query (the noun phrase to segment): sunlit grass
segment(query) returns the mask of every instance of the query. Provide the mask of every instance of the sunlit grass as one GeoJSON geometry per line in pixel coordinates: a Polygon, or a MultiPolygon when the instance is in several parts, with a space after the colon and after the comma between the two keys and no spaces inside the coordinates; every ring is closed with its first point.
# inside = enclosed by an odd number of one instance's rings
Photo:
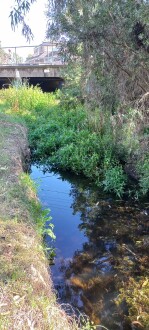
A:
{"type": "Polygon", "coordinates": [[[56,100],[56,99],[55,95],[51,93],[43,93],[41,89],[39,87],[35,87],[26,85],[23,85],[19,87],[10,87],[7,89],[2,89],[0,92],[0,97],[1,103],[3,107],[7,107],[7,113],[18,114],[22,115],[23,116],[27,114],[32,114],[30,113],[34,110],[39,111],[43,109],[47,109],[49,107],[49,103],[51,107],[56,105],[60,101],[56,100]]]}
{"type": "Polygon", "coordinates": [[[61,307],[57,303],[55,295],[53,291],[49,270],[48,260],[44,252],[44,247],[42,241],[41,229],[47,219],[36,196],[36,188],[28,174],[22,173],[22,164],[21,159],[23,150],[25,150],[26,142],[26,131],[24,127],[17,123],[7,122],[8,118],[6,116],[5,121],[0,121],[0,131],[3,135],[3,142],[0,146],[0,329],[5,330],[15,329],[22,330],[22,329],[29,330],[33,329],[44,330],[57,330],[62,328],[66,330],[79,330],[79,325],[74,317],[69,317],[61,307]]]}
{"type": "Polygon", "coordinates": [[[125,176],[125,164],[132,163],[132,169],[135,176],[140,178],[140,183],[128,193],[137,196],[147,194],[149,189],[147,177],[147,172],[148,166],[143,166],[141,171],[136,164],[143,163],[148,151],[142,153],[143,147],[140,151],[140,141],[142,138],[141,132],[142,116],[137,110],[131,109],[125,109],[124,114],[115,113],[113,116],[106,108],[105,110],[97,108],[91,110],[86,106],[81,104],[75,100],[75,103],[68,99],[64,101],[61,97],[62,92],[52,93],[43,93],[38,86],[35,87],[24,84],[19,87],[11,87],[0,91],[1,107],[1,112],[9,115],[16,120],[25,123],[28,127],[28,131],[29,141],[33,157],[35,161],[44,162],[57,168],[65,170],[70,170],[77,174],[82,174],[87,177],[99,187],[116,194],[119,198],[123,196],[129,183],[129,173],[125,176]],[[142,154],[141,160],[139,154],[142,154]]]}

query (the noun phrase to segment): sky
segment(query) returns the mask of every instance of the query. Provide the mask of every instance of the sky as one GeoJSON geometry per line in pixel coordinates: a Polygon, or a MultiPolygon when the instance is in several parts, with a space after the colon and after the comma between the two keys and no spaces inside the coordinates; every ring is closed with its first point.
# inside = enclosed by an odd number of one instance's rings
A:
{"type": "MultiPolygon", "coordinates": [[[[29,25],[34,35],[34,39],[30,44],[26,41],[25,37],[22,36],[21,31],[21,26],[20,28],[16,28],[15,33],[11,28],[11,22],[9,16],[11,9],[12,8],[14,4],[14,0],[1,0],[0,3],[0,35],[1,47],[7,47],[9,48],[14,46],[37,45],[43,43],[41,42],[45,40],[45,35],[46,29],[47,19],[44,13],[46,9],[45,6],[47,2],[46,0],[37,0],[33,5],[32,3],[30,12],[26,18],[26,21],[29,25]]],[[[29,47],[28,49],[28,54],[29,52],[29,47]]]]}

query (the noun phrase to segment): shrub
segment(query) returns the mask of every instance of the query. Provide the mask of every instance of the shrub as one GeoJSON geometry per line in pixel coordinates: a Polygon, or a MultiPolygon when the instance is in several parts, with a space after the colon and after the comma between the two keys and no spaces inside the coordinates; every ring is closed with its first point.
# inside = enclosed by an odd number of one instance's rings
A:
{"type": "Polygon", "coordinates": [[[143,161],[142,159],[138,166],[138,170],[140,175],[139,183],[141,192],[144,196],[145,195],[148,193],[149,189],[149,156],[147,155],[146,155],[143,161]]]}
{"type": "Polygon", "coordinates": [[[126,183],[126,176],[124,173],[122,166],[118,164],[114,165],[111,164],[105,171],[105,177],[103,181],[104,190],[107,191],[115,192],[118,197],[122,197],[126,183]]]}

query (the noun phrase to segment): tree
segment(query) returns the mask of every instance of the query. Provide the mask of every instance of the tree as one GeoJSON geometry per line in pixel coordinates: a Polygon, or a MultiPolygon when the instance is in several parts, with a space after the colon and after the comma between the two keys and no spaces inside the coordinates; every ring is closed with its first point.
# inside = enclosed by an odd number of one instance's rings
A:
{"type": "Polygon", "coordinates": [[[7,51],[3,51],[5,50],[1,48],[1,45],[0,48],[0,64],[7,64],[9,62],[10,58],[9,54],[7,53],[5,52],[7,51]]]}
{"type": "Polygon", "coordinates": [[[53,0],[49,0],[48,10],[49,26],[47,34],[48,36],[52,34],[56,39],[65,36],[64,48],[67,49],[67,59],[81,60],[81,67],[83,68],[82,79],[85,83],[82,84],[85,97],[89,99],[96,99],[96,102],[105,107],[110,107],[112,112],[116,108],[118,104],[133,102],[147,92],[148,88],[149,78],[148,58],[149,50],[149,30],[148,25],[149,5],[149,1],[129,0],[124,1],[114,0],[61,0],[57,1],[53,0]]]}
{"type": "Polygon", "coordinates": [[[29,41],[34,38],[31,30],[29,26],[25,21],[25,17],[26,15],[30,10],[31,5],[35,2],[37,1],[35,0],[15,0],[15,5],[13,9],[12,9],[10,13],[11,25],[12,28],[15,32],[16,27],[19,25],[23,26],[22,27],[22,33],[28,41],[29,41]]]}

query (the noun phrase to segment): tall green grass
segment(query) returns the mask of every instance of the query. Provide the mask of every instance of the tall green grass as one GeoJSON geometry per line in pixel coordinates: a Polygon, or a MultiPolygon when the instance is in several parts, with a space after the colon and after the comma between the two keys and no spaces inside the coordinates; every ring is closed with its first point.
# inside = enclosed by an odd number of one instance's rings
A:
{"type": "MultiPolygon", "coordinates": [[[[120,198],[123,194],[127,183],[127,177],[124,173],[123,167],[119,159],[120,154],[122,149],[128,149],[124,143],[119,139],[117,139],[117,133],[116,126],[111,120],[108,111],[102,112],[99,109],[91,112],[87,111],[84,105],[77,103],[71,106],[60,102],[58,93],[43,93],[40,88],[26,85],[11,88],[0,91],[0,95],[1,103],[0,107],[1,111],[24,121],[28,127],[29,131],[29,141],[34,160],[49,165],[58,169],[69,170],[78,174],[82,174],[107,191],[115,192],[120,198]]],[[[142,193],[147,193],[148,187],[143,188],[145,183],[142,178],[141,185],[142,193]]],[[[121,132],[127,137],[126,122],[124,129],[121,132]]],[[[123,142],[126,140],[123,136],[123,142]]]]}
{"type": "Polygon", "coordinates": [[[0,94],[1,98],[7,106],[8,108],[8,112],[13,113],[11,112],[16,112],[20,114],[20,115],[31,114],[31,111],[34,110],[38,111],[44,108],[44,109],[49,107],[49,103],[53,106],[56,102],[55,98],[53,94],[43,93],[41,89],[37,86],[33,87],[34,86],[30,86],[30,87],[25,84],[17,87],[12,86],[7,89],[2,89],[0,94]]]}

